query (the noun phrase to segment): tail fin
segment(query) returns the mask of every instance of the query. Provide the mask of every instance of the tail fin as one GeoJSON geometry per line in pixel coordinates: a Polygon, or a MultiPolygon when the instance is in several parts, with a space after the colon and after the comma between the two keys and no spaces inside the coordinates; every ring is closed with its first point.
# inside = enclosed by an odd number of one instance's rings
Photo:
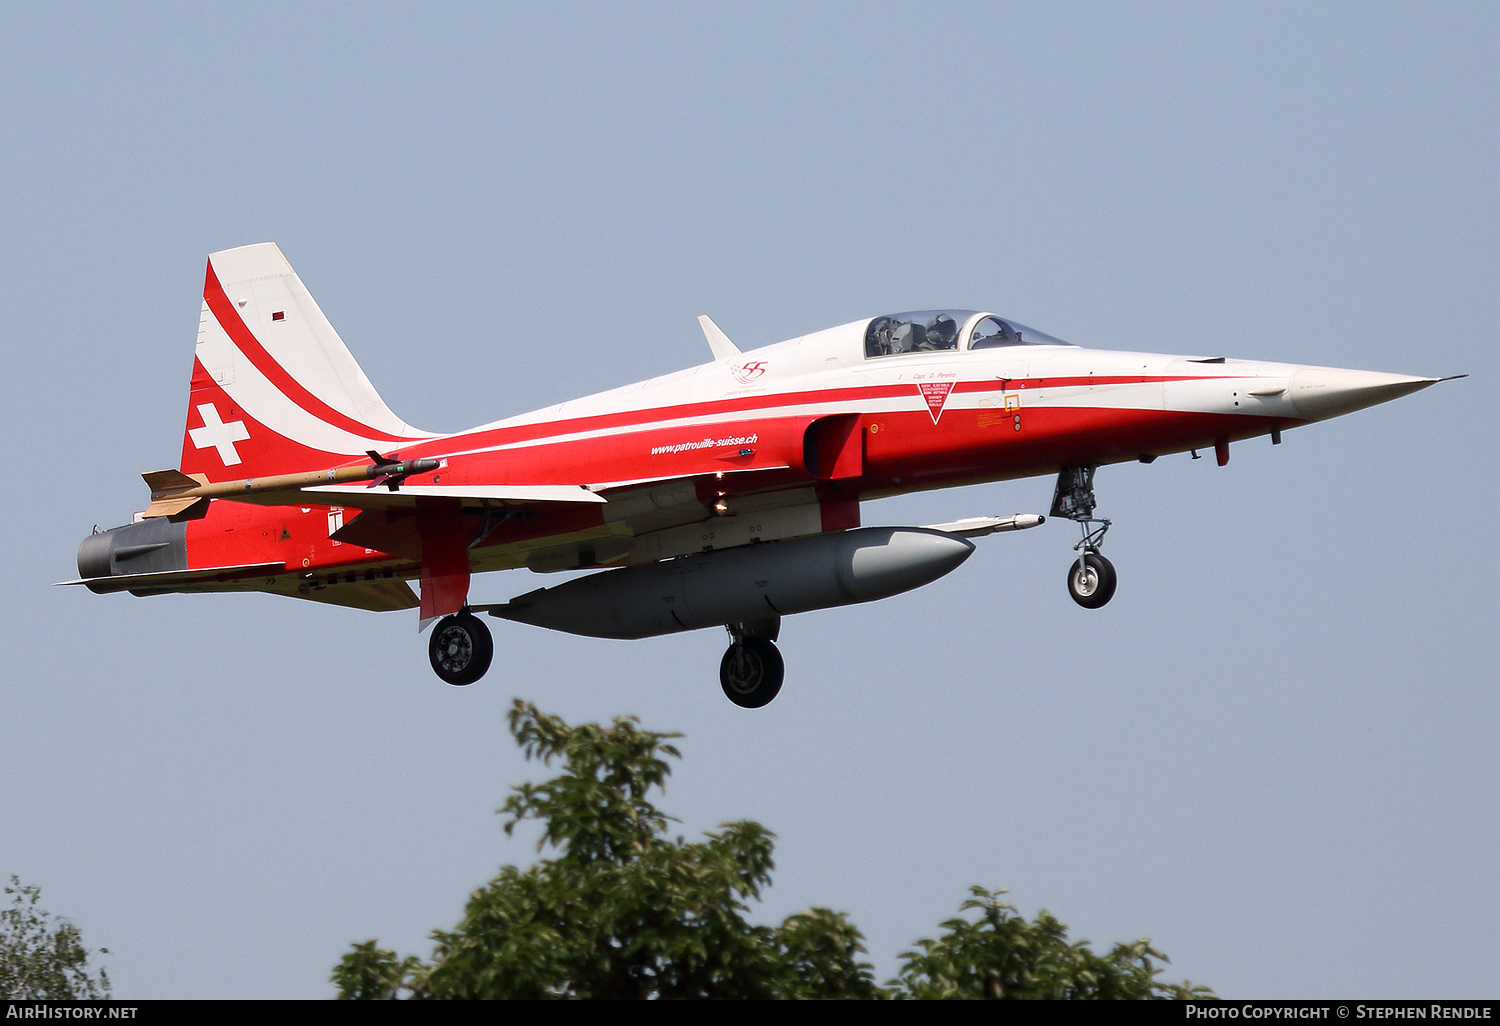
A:
{"type": "Polygon", "coordinates": [[[323,469],[375,450],[383,454],[433,436],[404,424],[385,404],[276,245],[265,243],[213,253],[208,260],[181,462],[182,473],[219,481],[323,469]]]}

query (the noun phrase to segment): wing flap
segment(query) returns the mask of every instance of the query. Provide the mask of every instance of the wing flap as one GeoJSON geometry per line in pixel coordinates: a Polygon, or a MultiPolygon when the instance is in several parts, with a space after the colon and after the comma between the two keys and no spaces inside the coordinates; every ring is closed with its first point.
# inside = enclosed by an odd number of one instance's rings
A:
{"type": "Polygon", "coordinates": [[[407,582],[398,580],[381,580],[373,582],[357,582],[301,591],[295,582],[288,582],[287,587],[274,587],[266,589],[269,593],[327,604],[378,612],[394,611],[416,608],[421,604],[419,598],[407,582]]]}

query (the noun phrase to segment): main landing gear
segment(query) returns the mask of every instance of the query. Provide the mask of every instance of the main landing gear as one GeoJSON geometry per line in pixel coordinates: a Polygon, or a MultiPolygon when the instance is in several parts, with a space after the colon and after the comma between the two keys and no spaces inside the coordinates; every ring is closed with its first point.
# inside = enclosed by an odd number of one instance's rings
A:
{"type": "Polygon", "coordinates": [[[1113,564],[1099,552],[1111,521],[1093,516],[1096,500],[1092,482],[1097,466],[1063,467],[1059,473],[1050,515],[1073,520],[1081,525],[1083,539],[1073,547],[1080,555],[1068,570],[1068,589],[1073,600],[1084,608],[1097,609],[1108,603],[1116,591],[1117,577],[1113,564]]]}
{"type": "Polygon", "coordinates": [[[721,661],[720,674],[722,689],[731,702],[743,708],[760,708],[770,703],[780,691],[784,678],[784,661],[774,642],[779,633],[780,617],[725,625],[732,640],[721,661]]]}
{"type": "Polygon", "coordinates": [[[429,657],[433,669],[442,680],[454,686],[468,685],[480,679],[489,668],[493,655],[493,643],[489,628],[466,608],[459,613],[445,617],[435,626],[429,642],[429,657]]]}

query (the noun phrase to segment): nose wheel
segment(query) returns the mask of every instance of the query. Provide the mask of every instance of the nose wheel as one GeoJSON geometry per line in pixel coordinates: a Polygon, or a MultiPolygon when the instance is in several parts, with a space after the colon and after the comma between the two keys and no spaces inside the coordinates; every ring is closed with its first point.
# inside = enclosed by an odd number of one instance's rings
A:
{"type": "Polygon", "coordinates": [[[483,676],[491,664],[493,653],[492,637],[487,627],[476,617],[467,610],[444,618],[435,626],[429,642],[429,656],[432,667],[439,678],[452,685],[461,686],[471,684],[483,676]]]}
{"type": "Polygon", "coordinates": [[[1114,594],[1117,582],[1116,572],[1111,562],[1096,551],[1088,551],[1081,554],[1080,559],[1069,568],[1068,579],[1069,592],[1074,601],[1084,608],[1094,609],[1104,606],[1114,594]]]}
{"type": "Polygon", "coordinates": [[[1093,487],[1095,466],[1061,468],[1059,474],[1050,515],[1073,520],[1080,525],[1084,537],[1073,548],[1080,554],[1068,571],[1068,593],[1079,606],[1091,609],[1100,608],[1109,602],[1116,590],[1117,576],[1112,563],[1099,552],[1111,521],[1093,516],[1096,500],[1093,487]]]}

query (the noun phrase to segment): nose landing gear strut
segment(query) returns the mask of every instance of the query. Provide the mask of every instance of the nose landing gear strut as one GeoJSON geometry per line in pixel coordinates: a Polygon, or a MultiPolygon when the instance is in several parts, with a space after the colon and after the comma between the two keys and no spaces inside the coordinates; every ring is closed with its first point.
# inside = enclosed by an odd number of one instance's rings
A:
{"type": "Polygon", "coordinates": [[[1059,472],[1051,510],[1052,516],[1070,519],[1080,524],[1083,536],[1073,547],[1080,555],[1068,570],[1068,590],[1074,601],[1085,608],[1099,608],[1109,602],[1116,590],[1117,576],[1112,564],[1099,550],[1112,521],[1092,516],[1096,503],[1093,480],[1097,466],[1064,467],[1059,472]]]}

